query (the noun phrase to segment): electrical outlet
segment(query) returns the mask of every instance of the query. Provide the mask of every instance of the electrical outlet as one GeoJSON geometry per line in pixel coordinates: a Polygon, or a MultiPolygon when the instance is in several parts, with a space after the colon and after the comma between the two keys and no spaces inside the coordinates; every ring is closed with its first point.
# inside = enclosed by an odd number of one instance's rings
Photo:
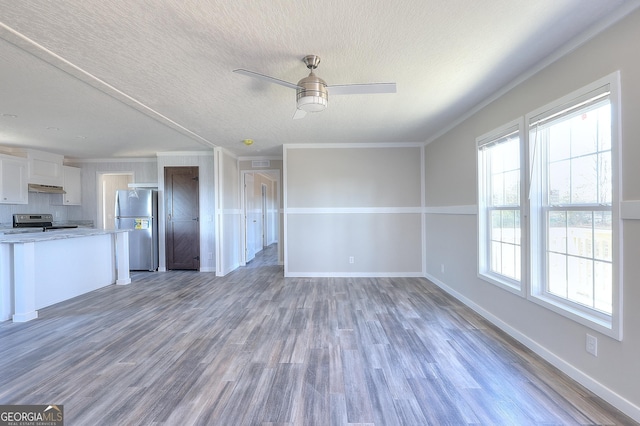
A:
{"type": "Polygon", "coordinates": [[[354,264],[355,261],[354,256],[350,256],[349,258],[349,262],[350,264],[354,264]]]}
{"type": "Polygon", "coordinates": [[[445,272],[445,265],[443,264],[441,264],[441,273],[444,274],[445,272]]]}
{"type": "Polygon", "coordinates": [[[586,351],[590,354],[596,357],[597,357],[597,338],[594,336],[587,334],[586,337],[586,351]]]}

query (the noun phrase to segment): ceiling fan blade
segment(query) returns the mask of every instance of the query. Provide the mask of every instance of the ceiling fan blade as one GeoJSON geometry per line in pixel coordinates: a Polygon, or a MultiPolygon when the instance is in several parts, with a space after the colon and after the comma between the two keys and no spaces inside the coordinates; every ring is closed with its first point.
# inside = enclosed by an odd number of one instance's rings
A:
{"type": "Polygon", "coordinates": [[[277,84],[283,86],[295,89],[297,89],[300,87],[296,84],[292,83],[272,77],[255,72],[243,69],[236,69],[232,72],[244,75],[254,78],[277,84]]]}
{"type": "Polygon", "coordinates": [[[326,86],[330,95],[340,95],[363,94],[373,94],[392,93],[396,93],[396,83],[368,83],[363,84],[356,84],[334,85],[326,86]]]}
{"type": "Polygon", "coordinates": [[[297,108],[295,112],[294,111],[293,119],[301,119],[305,117],[307,113],[304,110],[297,108]]]}

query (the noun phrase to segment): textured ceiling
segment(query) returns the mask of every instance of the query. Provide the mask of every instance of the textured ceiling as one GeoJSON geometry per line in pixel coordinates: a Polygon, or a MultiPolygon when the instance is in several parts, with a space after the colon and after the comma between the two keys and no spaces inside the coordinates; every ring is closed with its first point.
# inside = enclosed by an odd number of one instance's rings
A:
{"type": "Polygon", "coordinates": [[[438,134],[479,103],[533,67],[582,32],[612,16],[619,17],[639,6],[640,2],[617,0],[396,0],[392,2],[368,0],[285,0],[257,1],[187,0],[141,1],[119,0],[29,1],[0,0],[0,145],[34,147],[78,158],[98,158],[153,155],[159,151],[182,151],[222,146],[241,156],[280,155],[282,143],[365,142],[423,142],[438,134]],[[295,83],[308,73],[301,59],[308,54],[318,54],[322,60],[316,74],[331,84],[379,82],[397,82],[397,94],[330,96],[328,109],[294,121],[295,90],[232,73],[232,69],[245,68],[295,83]],[[244,147],[242,139],[255,139],[254,146],[244,147]]]}

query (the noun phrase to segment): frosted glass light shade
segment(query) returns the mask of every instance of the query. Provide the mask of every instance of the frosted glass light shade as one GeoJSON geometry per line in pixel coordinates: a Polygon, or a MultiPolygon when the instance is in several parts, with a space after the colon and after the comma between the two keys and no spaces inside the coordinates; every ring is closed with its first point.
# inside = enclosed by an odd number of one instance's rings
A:
{"type": "Polygon", "coordinates": [[[307,112],[319,112],[325,109],[328,103],[326,98],[319,96],[304,96],[297,99],[297,108],[301,109],[307,112]]]}

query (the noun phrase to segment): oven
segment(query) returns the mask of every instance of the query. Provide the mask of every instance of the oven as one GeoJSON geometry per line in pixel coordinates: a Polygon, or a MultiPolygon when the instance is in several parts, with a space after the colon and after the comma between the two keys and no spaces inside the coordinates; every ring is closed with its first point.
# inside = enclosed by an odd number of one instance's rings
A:
{"type": "Polygon", "coordinates": [[[53,215],[49,214],[13,214],[13,228],[19,228],[36,232],[45,232],[55,230],[77,228],[77,225],[53,225],[53,215]]]}

